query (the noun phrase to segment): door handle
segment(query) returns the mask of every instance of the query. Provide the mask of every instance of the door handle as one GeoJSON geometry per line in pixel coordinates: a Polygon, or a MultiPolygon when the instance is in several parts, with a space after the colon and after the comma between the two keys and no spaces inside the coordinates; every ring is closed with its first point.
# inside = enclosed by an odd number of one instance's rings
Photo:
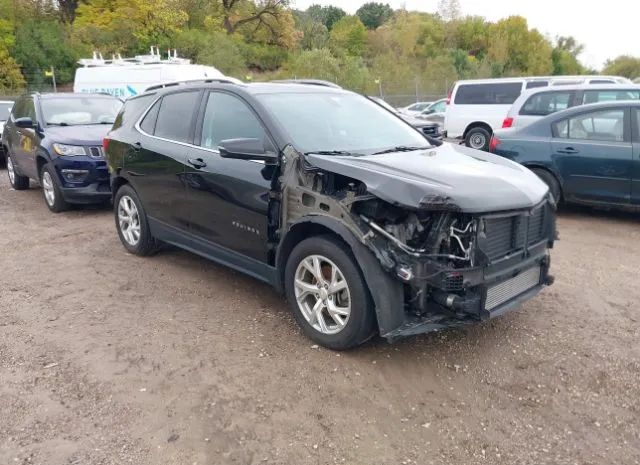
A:
{"type": "Polygon", "coordinates": [[[142,146],[143,145],[139,142],[135,142],[137,143],[134,143],[132,148],[134,152],[137,152],[141,150],[142,146]]]}
{"type": "Polygon", "coordinates": [[[565,147],[567,148],[557,150],[558,153],[565,154],[576,154],[580,152],[576,149],[572,147],[565,147]]]}
{"type": "Polygon", "coordinates": [[[192,159],[188,159],[188,163],[194,167],[194,168],[199,169],[206,167],[208,165],[200,158],[196,159],[190,158],[192,159]]]}

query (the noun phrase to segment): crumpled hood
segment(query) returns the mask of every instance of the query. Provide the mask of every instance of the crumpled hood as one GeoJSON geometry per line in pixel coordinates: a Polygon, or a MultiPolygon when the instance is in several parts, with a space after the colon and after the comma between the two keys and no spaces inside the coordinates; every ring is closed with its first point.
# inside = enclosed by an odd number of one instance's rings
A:
{"type": "Polygon", "coordinates": [[[369,192],[390,203],[418,209],[454,209],[472,213],[501,211],[533,207],[542,201],[548,192],[547,186],[527,168],[498,156],[456,145],[445,143],[440,146],[418,151],[364,156],[337,156],[310,154],[305,156],[308,162],[319,168],[356,179],[364,183],[369,192]]]}
{"type": "Polygon", "coordinates": [[[46,136],[52,143],[56,142],[64,144],[92,146],[101,146],[103,139],[111,129],[112,126],[108,124],[102,125],[89,125],[67,126],[50,126],[45,129],[46,136]]]}

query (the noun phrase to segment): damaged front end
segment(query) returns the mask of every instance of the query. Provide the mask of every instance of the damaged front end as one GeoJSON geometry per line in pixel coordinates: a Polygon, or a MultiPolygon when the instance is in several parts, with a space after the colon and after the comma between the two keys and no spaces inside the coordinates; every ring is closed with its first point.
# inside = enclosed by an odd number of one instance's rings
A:
{"type": "Polygon", "coordinates": [[[550,259],[548,251],[555,239],[555,206],[546,196],[534,206],[496,212],[468,212],[447,195],[427,194],[418,204],[411,206],[383,199],[371,193],[366,182],[311,165],[302,156],[289,147],[285,152],[284,168],[280,177],[280,236],[284,237],[287,231],[306,221],[319,222],[332,229],[350,244],[361,267],[375,303],[381,336],[391,340],[401,337],[485,320],[504,313],[530,298],[554,280],[549,274],[550,259]]]}

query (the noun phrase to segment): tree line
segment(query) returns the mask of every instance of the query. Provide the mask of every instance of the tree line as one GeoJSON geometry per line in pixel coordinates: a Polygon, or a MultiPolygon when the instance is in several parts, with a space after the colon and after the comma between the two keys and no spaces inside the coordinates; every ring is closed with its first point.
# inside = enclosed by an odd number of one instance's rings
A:
{"type": "MultiPolygon", "coordinates": [[[[152,45],[162,50],[177,49],[180,55],[202,64],[213,65],[224,73],[241,79],[304,78],[327,79],[361,92],[376,93],[384,87],[386,93],[427,92],[442,93],[455,79],[531,75],[596,73],[582,65],[578,58],[584,47],[571,37],[548,38],[528,25],[524,17],[514,16],[492,23],[481,17],[463,15],[456,0],[441,0],[437,14],[392,9],[387,3],[366,2],[351,16],[339,7],[314,5],[303,11],[291,8],[288,0],[0,0],[0,91],[36,88],[47,85],[46,71],[53,67],[59,84],[72,83],[78,58],[90,57],[95,49],[108,58],[113,54],[128,56],[147,53],[152,45]]],[[[608,61],[601,72],[635,78],[640,76],[640,58],[623,56],[608,61]]]]}

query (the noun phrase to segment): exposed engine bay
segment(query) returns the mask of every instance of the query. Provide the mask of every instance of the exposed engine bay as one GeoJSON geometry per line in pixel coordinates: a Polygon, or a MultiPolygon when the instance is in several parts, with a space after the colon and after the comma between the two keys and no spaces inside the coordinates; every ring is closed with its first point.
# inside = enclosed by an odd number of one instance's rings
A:
{"type": "Polygon", "coordinates": [[[394,310],[404,312],[403,325],[382,336],[391,337],[434,330],[468,321],[485,319],[502,310],[512,299],[550,283],[548,250],[555,237],[555,223],[550,204],[546,200],[533,208],[497,214],[468,213],[444,195],[431,195],[432,203],[421,201],[421,205],[413,207],[385,200],[371,193],[365,181],[318,168],[306,162],[303,156],[292,150],[285,150],[286,162],[279,181],[282,193],[281,223],[292,227],[309,216],[320,215],[336,219],[350,230],[360,243],[373,253],[384,271],[402,287],[402,307],[394,310]]]}

